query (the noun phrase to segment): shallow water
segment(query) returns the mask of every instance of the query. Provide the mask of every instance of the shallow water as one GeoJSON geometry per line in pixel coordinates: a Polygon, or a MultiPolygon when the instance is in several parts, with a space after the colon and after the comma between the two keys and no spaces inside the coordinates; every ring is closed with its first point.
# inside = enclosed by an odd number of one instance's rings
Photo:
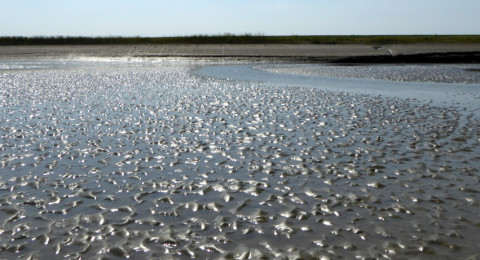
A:
{"type": "Polygon", "coordinates": [[[276,64],[277,65],[261,66],[262,70],[278,73],[286,73],[298,75],[305,75],[338,78],[350,78],[371,79],[410,82],[432,82],[455,83],[469,83],[480,84],[480,72],[479,74],[480,65],[476,64],[447,64],[437,65],[433,64],[429,65],[409,65],[405,64],[401,65],[384,64],[380,65],[342,65],[310,64],[298,64],[294,65],[276,64]]]}
{"type": "Polygon", "coordinates": [[[355,78],[337,78],[303,71],[319,71],[319,65],[225,64],[203,60],[170,60],[73,59],[37,61],[1,61],[0,69],[0,258],[124,258],[139,259],[171,256],[177,258],[280,258],[307,259],[312,257],[337,258],[379,258],[406,259],[443,257],[450,258],[478,257],[480,162],[479,83],[465,84],[460,79],[453,83],[423,82],[392,82],[386,77],[370,81],[363,67],[358,67],[355,78]]]}

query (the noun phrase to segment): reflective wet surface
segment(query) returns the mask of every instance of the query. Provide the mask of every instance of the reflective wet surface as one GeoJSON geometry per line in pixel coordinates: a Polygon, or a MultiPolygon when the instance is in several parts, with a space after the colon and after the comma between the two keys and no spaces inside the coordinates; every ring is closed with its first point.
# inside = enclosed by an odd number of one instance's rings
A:
{"type": "Polygon", "coordinates": [[[397,81],[428,82],[459,83],[474,83],[479,84],[480,80],[479,65],[475,64],[421,65],[391,65],[336,65],[312,64],[308,65],[304,64],[291,65],[277,64],[278,65],[262,66],[261,68],[267,71],[279,73],[289,73],[299,75],[306,75],[339,78],[348,78],[375,79],[397,81]]]}
{"type": "Polygon", "coordinates": [[[479,108],[480,86],[476,83],[394,83],[381,80],[343,79],[318,75],[298,76],[298,67],[311,69],[312,65],[224,64],[202,60],[74,60],[0,61],[0,258],[125,258],[136,259],[170,257],[183,259],[196,258],[256,258],[392,259],[459,258],[478,257],[480,222],[480,133],[479,108]],[[283,66],[283,71],[264,71],[283,66]]]}

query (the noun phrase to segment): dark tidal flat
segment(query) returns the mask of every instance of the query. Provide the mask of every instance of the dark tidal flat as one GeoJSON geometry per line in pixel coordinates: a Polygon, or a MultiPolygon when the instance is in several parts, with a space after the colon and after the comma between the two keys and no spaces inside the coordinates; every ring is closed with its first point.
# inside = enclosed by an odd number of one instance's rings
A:
{"type": "Polygon", "coordinates": [[[100,259],[191,258],[260,259],[478,259],[480,255],[480,82],[479,64],[338,66],[321,64],[251,63],[244,61],[162,58],[73,58],[28,59],[0,60],[0,259],[100,259]]]}

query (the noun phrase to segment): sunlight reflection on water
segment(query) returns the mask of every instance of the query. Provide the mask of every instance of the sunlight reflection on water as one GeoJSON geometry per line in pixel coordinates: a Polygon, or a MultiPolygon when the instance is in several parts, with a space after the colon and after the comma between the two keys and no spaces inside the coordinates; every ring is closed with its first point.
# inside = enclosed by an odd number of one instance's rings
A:
{"type": "MultiPolygon", "coordinates": [[[[95,258],[105,254],[114,258],[157,258],[168,255],[181,258],[233,257],[240,258],[281,257],[304,258],[325,256],[331,258],[404,258],[437,255],[465,258],[478,253],[479,212],[480,122],[477,115],[479,91],[476,84],[397,83],[382,81],[328,78],[324,75],[294,76],[287,65],[240,65],[228,66],[205,60],[75,60],[66,60],[1,62],[0,71],[0,155],[0,258],[37,257],[95,258]],[[425,88],[429,97],[406,94],[416,88],[425,88]],[[258,66],[276,73],[257,70],[258,66]]],[[[293,65],[297,68],[311,70],[309,66],[293,65]]]]}

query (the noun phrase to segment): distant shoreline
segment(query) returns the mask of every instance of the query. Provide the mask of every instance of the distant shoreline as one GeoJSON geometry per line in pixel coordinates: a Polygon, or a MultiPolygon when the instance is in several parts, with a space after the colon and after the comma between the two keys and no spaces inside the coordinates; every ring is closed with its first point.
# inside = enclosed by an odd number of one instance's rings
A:
{"type": "Polygon", "coordinates": [[[200,35],[169,37],[83,37],[66,36],[46,37],[16,37],[0,36],[0,46],[13,45],[114,45],[167,44],[360,44],[375,45],[379,46],[397,44],[473,44],[475,43],[480,44],[480,35],[297,35],[275,36],[246,34],[242,35],[226,34],[221,35],[200,35]]]}
{"type": "Polygon", "coordinates": [[[383,45],[361,44],[144,44],[132,45],[128,44],[98,45],[34,45],[0,46],[0,60],[21,59],[64,58],[87,57],[111,57],[148,58],[196,58],[219,59],[235,59],[259,61],[278,61],[331,63],[480,63],[480,43],[445,43],[441,44],[399,44],[383,45]]]}

